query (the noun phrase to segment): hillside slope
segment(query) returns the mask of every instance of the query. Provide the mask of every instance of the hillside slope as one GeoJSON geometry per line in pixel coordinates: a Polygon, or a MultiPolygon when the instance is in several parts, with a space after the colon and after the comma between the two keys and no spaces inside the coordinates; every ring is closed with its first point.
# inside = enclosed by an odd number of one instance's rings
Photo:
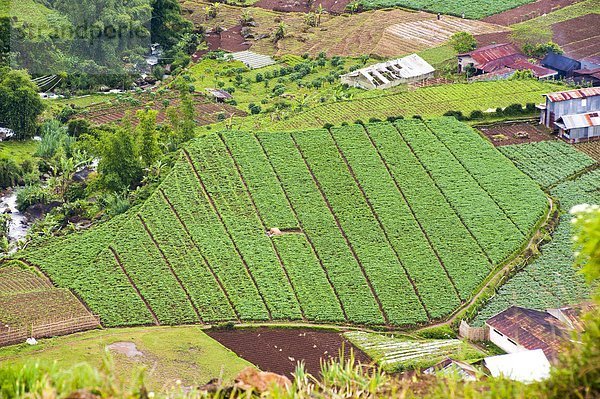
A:
{"type": "Polygon", "coordinates": [[[425,122],[414,120],[321,130],[286,133],[252,133],[230,132],[200,137],[188,147],[158,190],[141,206],[91,231],[47,243],[44,247],[29,250],[21,256],[47,273],[58,286],[72,288],[107,325],[206,323],[224,321],[301,320],[323,322],[404,326],[417,324],[444,317],[469,298],[497,263],[504,261],[523,245],[548,205],[544,194],[537,185],[470,128],[449,117],[425,122]],[[276,226],[281,234],[266,234],[276,226]]]}

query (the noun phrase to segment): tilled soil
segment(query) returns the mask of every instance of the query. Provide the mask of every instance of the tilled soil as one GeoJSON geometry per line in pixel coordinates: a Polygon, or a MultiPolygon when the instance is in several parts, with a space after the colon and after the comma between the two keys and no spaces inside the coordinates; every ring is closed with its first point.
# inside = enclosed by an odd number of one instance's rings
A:
{"type": "Polygon", "coordinates": [[[572,19],[552,25],[553,36],[553,40],[562,47],[566,55],[578,59],[600,56],[600,14],[590,14],[572,19]]]}
{"type": "Polygon", "coordinates": [[[344,12],[346,7],[352,0],[317,0],[311,3],[307,0],[259,0],[254,6],[281,12],[302,12],[306,13],[317,9],[321,5],[324,10],[332,14],[340,14],[344,12]]]}
{"type": "Polygon", "coordinates": [[[366,364],[370,363],[369,357],[361,351],[356,348],[338,332],[321,330],[273,328],[260,327],[262,328],[207,331],[208,335],[246,360],[254,364],[263,371],[268,371],[286,375],[293,373],[298,362],[304,361],[305,370],[314,375],[318,375],[321,369],[320,364],[321,360],[327,360],[333,358],[338,358],[343,347],[346,356],[353,350],[357,361],[366,364]]]}
{"type": "Polygon", "coordinates": [[[539,0],[534,2],[520,6],[510,10],[484,18],[483,21],[485,22],[507,26],[535,18],[544,14],[547,14],[560,8],[576,3],[579,0],[539,0]]]}
{"type": "Polygon", "coordinates": [[[499,146],[537,142],[556,139],[543,127],[534,123],[520,123],[505,123],[487,126],[478,127],[478,130],[482,132],[495,146],[499,146]],[[524,133],[528,137],[522,137],[524,133]]]}

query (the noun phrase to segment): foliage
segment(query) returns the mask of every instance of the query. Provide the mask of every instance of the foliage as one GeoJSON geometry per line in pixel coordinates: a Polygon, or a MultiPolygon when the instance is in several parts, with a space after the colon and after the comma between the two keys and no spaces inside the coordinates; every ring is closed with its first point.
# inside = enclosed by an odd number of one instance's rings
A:
{"type": "Polygon", "coordinates": [[[457,32],[451,36],[449,40],[449,44],[453,47],[456,52],[460,54],[462,53],[466,53],[475,49],[477,45],[477,42],[472,34],[468,32],[457,32]]]}
{"type": "Polygon", "coordinates": [[[22,180],[22,170],[16,163],[13,159],[9,159],[2,157],[0,160],[0,188],[4,189],[10,187],[12,187],[22,180]]]}
{"type": "Polygon", "coordinates": [[[152,165],[157,159],[160,153],[156,120],[159,111],[151,110],[147,110],[143,111],[138,111],[137,115],[139,122],[137,129],[138,147],[137,152],[141,160],[141,165],[146,168],[152,165]]]}
{"type": "Polygon", "coordinates": [[[36,204],[47,204],[54,199],[54,196],[50,193],[48,189],[42,187],[38,184],[34,185],[27,186],[19,190],[17,194],[17,207],[20,211],[24,211],[30,206],[36,204]]]}
{"type": "Polygon", "coordinates": [[[133,140],[129,132],[123,128],[119,128],[114,132],[104,132],[101,140],[102,144],[100,150],[101,159],[98,165],[98,170],[101,174],[103,183],[105,187],[113,191],[120,191],[131,187],[139,182],[142,176],[142,168],[135,151],[133,140]]]}
{"type": "MultiPolygon", "coordinates": [[[[188,145],[168,176],[140,205],[97,228],[64,240],[55,239],[20,255],[78,293],[108,326],[151,323],[153,311],[160,324],[221,321],[298,320],[403,326],[424,323],[446,316],[473,294],[493,266],[511,256],[521,245],[546,208],[545,196],[534,184],[473,130],[449,118],[437,121],[405,121],[311,131],[287,133],[256,133],[230,132],[202,136],[188,145]],[[68,266],[75,262],[87,271],[83,280],[68,266]],[[265,232],[276,226],[285,234],[269,237],[265,232]],[[137,298],[128,274],[148,305],[137,298]]],[[[124,169],[123,160],[136,159],[116,151],[106,159],[113,159],[114,174],[124,169]]],[[[110,136],[117,143],[128,136],[121,129],[110,136]]],[[[99,173],[107,173],[103,157],[99,173]]],[[[104,147],[113,151],[110,139],[104,147]]]]}
{"type": "Polygon", "coordinates": [[[37,87],[31,80],[29,75],[24,71],[10,70],[0,67],[0,126],[14,130],[17,139],[24,139],[32,137],[36,130],[36,120],[44,108],[41,100],[37,92],[37,87]]]}
{"type": "Polygon", "coordinates": [[[439,0],[359,0],[360,8],[369,9],[398,7],[398,6],[438,13],[460,16],[464,13],[465,17],[469,18],[478,19],[529,3],[532,0],[509,0],[500,2],[496,1],[478,0],[453,0],[449,1],[439,0]]]}
{"type": "Polygon", "coordinates": [[[41,126],[40,133],[42,140],[39,145],[35,154],[36,156],[47,159],[53,158],[59,151],[63,151],[67,154],[71,154],[72,147],[75,139],[69,136],[67,131],[67,127],[62,125],[58,120],[52,119],[54,120],[47,121],[41,126]]]}

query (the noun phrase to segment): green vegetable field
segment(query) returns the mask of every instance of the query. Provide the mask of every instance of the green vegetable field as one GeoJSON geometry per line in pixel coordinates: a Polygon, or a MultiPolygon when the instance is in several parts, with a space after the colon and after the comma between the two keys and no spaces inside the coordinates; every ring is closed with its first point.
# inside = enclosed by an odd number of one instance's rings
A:
{"type": "Polygon", "coordinates": [[[362,5],[367,9],[397,7],[398,6],[427,11],[460,16],[464,13],[466,17],[476,19],[495,14],[532,2],[532,0],[507,0],[503,1],[491,0],[452,0],[448,1],[440,0],[360,0],[362,5]]]}
{"type": "Polygon", "coordinates": [[[542,310],[577,303],[590,297],[590,289],[573,265],[574,260],[571,223],[571,215],[566,213],[571,208],[580,203],[600,204],[600,169],[596,169],[575,178],[569,177],[594,163],[592,159],[574,149],[574,147],[559,141],[549,141],[530,144],[500,147],[502,152],[515,159],[516,164],[527,173],[536,178],[542,186],[555,185],[549,192],[558,202],[563,212],[551,241],[541,247],[541,255],[530,264],[525,267],[503,285],[477,315],[473,321],[475,325],[482,325],[487,319],[512,305],[542,310]]]}
{"type": "Polygon", "coordinates": [[[477,133],[450,117],[427,121],[414,120],[287,133],[261,133],[227,132],[207,135],[196,140],[184,150],[171,173],[145,203],[95,229],[26,250],[21,256],[47,273],[58,286],[72,288],[101,319],[105,326],[282,320],[400,326],[423,324],[446,316],[472,296],[492,269],[521,249],[549,205],[541,188],[477,133]]]}

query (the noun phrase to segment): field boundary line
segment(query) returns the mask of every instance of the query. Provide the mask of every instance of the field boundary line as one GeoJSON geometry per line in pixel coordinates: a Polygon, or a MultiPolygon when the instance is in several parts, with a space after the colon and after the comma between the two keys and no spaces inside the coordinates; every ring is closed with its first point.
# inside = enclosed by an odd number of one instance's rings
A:
{"type": "Polygon", "coordinates": [[[452,156],[461,166],[465,171],[476,183],[481,189],[496,205],[502,212],[507,219],[516,227],[518,231],[522,234],[523,238],[526,238],[526,234],[515,222],[510,215],[508,215],[506,211],[489,192],[482,186],[480,182],[469,170],[463,163],[462,159],[459,159],[446,143],[442,141],[437,133],[428,125],[426,121],[423,122],[426,127],[433,135],[447,150],[452,156]]]}
{"type": "Polygon", "coordinates": [[[402,141],[406,144],[415,158],[422,168],[427,174],[448,205],[453,211],[467,231],[471,237],[485,256],[488,261],[489,265],[488,269],[492,270],[494,266],[494,263],[470,229],[466,224],[462,217],[455,207],[450,203],[450,201],[445,193],[441,188],[433,177],[430,171],[427,169],[410,144],[407,139],[406,140],[398,128],[395,124],[393,125],[402,141]]]}
{"type": "Polygon", "coordinates": [[[416,215],[398,182],[391,171],[388,164],[371,136],[365,126],[363,126],[364,133],[377,153],[380,160],[383,164],[394,185],[406,204],[411,214],[427,241],[429,246],[443,269],[453,288],[458,300],[462,302],[463,301],[454,281],[450,275],[445,265],[427,232],[416,215]]]}
{"type": "Polygon", "coordinates": [[[269,319],[273,320],[271,311],[264,297],[264,295],[258,287],[256,280],[232,235],[224,221],[220,212],[216,206],[214,199],[210,196],[202,179],[188,151],[184,147],[183,152],[189,165],[194,173],[204,195],[207,199],[213,211],[219,220],[241,261],[248,274],[262,301],[268,314],[269,319]]]}
{"type": "MultiPolygon", "coordinates": [[[[266,235],[267,228],[263,218],[256,204],[248,186],[243,176],[241,169],[221,133],[217,134],[217,135],[222,143],[237,172],[237,174],[245,190],[251,204],[260,222],[262,228],[266,235]]],[[[284,273],[290,287],[293,293],[301,313],[302,319],[306,321],[306,316],[298,295],[297,291],[293,284],[276,245],[272,239],[268,239],[276,256],[280,266],[284,273]]]]}
{"type": "Polygon", "coordinates": [[[256,134],[252,134],[252,135],[258,143],[262,150],[265,157],[268,161],[271,168],[288,203],[293,214],[307,241],[310,246],[312,251],[319,263],[336,297],[342,311],[342,313],[346,321],[349,321],[345,308],[335,286],[332,282],[331,278],[329,274],[308,233],[305,229],[289,196],[282,182],[280,177],[275,168],[267,152],[262,143],[256,134]]]}
{"type": "Polygon", "coordinates": [[[200,322],[203,323],[201,315],[193,301],[190,294],[187,289],[178,275],[175,271],[171,263],[168,259],[159,245],[151,231],[142,216],[138,212],[137,216],[143,227],[146,232],[160,254],[163,260],[168,267],[171,273],[185,294],[189,303],[190,303],[200,322]]]}
{"type": "Polygon", "coordinates": [[[230,297],[222,282],[219,278],[215,273],[210,264],[202,252],[200,248],[194,239],[186,224],[181,218],[179,214],[175,208],[166,195],[163,189],[159,187],[159,191],[163,199],[167,204],[184,230],[186,234],[197,250],[199,254],[203,260],[208,270],[219,286],[224,295],[228,302],[238,321],[241,322],[241,318],[230,297]]]}
{"type": "Polygon", "coordinates": [[[387,230],[383,224],[379,216],[358,179],[353,169],[332,133],[330,129],[327,129],[328,133],[332,140],[336,148],[348,171],[362,195],[363,198],[367,204],[372,214],[376,220],[385,237],[387,244],[394,254],[399,264],[410,283],[415,294],[418,300],[426,314],[428,321],[432,319],[428,309],[425,305],[417,287],[414,281],[410,275],[401,259],[399,254],[395,247],[392,244],[387,230]]]}
{"type": "Polygon", "coordinates": [[[144,297],[139,289],[129,274],[126,270],[116,250],[109,244],[109,249],[112,253],[117,264],[121,269],[140,298],[143,301],[155,322],[155,325],[159,326],[160,324],[156,314],[145,297],[144,297]]]}
{"type": "Polygon", "coordinates": [[[360,260],[341,225],[341,224],[330,203],[324,192],[320,183],[316,177],[305,156],[293,135],[290,132],[289,136],[297,150],[303,160],[305,165],[324,201],[335,221],[337,226],[349,249],[354,258],[357,262],[373,296],[377,303],[386,325],[390,324],[387,314],[384,310],[381,301],[376,292],[367,274],[363,264],[360,260]]]}
{"type": "Polygon", "coordinates": [[[600,168],[600,162],[597,162],[580,170],[562,179],[560,179],[556,182],[544,188],[545,191],[549,192],[553,189],[562,184],[567,182],[576,180],[582,176],[586,174],[594,171],[600,168]]]}

